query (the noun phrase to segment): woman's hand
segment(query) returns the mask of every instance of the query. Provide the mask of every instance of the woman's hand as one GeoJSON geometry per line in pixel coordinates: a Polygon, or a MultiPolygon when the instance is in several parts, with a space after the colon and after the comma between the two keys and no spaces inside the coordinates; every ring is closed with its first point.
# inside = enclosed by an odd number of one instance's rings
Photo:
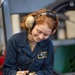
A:
{"type": "Polygon", "coordinates": [[[17,71],[16,75],[25,75],[29,73],[29,71],[27,70],[25,71],[17,71]]]}

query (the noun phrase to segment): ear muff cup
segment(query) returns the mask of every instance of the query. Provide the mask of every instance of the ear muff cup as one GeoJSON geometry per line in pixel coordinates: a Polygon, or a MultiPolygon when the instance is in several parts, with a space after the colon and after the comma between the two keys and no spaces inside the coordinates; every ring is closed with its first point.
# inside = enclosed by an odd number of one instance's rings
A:
{"type": "Polygon", "coordinates": [[[35,26],[36,22],[34,17],[32,16],[28,16],[25,22],[26,27],[29,29],[31,29],[35,26]]]}

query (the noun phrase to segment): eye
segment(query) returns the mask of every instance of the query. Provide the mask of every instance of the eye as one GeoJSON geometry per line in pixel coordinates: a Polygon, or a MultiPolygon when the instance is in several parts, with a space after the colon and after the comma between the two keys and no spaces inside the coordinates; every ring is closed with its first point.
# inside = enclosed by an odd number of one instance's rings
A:
{"type": "Polygon", "coordinates": [[[44,34],[44,36],[49,36],[49,34],[44,34]]]}
{"type": "Polygon", "coordinates": [[[38,33],[43,33],[39,30],[37,30],[38,33]]]}

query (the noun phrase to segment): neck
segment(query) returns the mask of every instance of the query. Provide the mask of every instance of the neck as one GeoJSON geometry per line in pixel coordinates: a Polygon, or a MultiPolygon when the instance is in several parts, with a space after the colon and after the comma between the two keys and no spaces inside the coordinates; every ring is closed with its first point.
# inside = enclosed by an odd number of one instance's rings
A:
{"type": "Polygon", "coordinates": [[[37,43],[38,42],[33,41],[35,40],[33,39],[31,34],[28,34],[28,40],[31,50],[32,51],[33,51],[37,43]]]}

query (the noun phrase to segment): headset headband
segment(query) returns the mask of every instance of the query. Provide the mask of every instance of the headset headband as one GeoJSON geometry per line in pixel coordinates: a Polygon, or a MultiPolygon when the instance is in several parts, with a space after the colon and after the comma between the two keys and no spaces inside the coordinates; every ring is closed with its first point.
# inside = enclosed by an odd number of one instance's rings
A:
{"type": "Polygon", "coordinates": [[[57,21],[57,17],[56,16],[53,12],[49,11],[45,11],[47,12],[44,12],[36,16],[30,16],[26,19],[25,24],[28,29],[33,29],[36,24],[36,20],[35,19],[39,18],[41,16],[46,15],[48,17],[52,18],[56,21],[57,21]]]}
{"type": "Polygon", "coordinates": [[[57,19],[55,13],[54,13],[50,11],[45,11],[47,12],[44,12],[40,14],[37,16],[35,16],[35,19],[43,15],[47,15],[45,16],[50,17],[53,18],[56,22],[57,19]]]}

